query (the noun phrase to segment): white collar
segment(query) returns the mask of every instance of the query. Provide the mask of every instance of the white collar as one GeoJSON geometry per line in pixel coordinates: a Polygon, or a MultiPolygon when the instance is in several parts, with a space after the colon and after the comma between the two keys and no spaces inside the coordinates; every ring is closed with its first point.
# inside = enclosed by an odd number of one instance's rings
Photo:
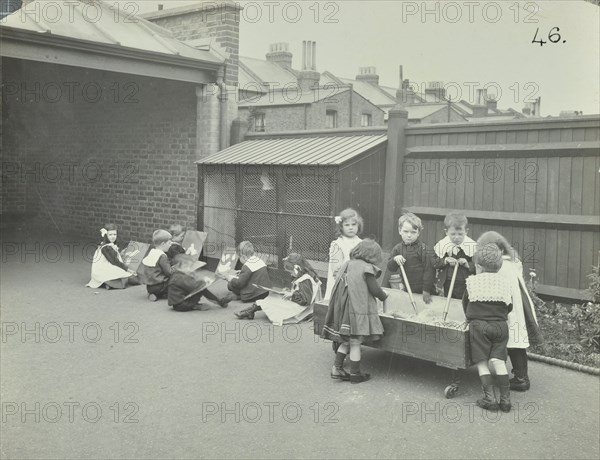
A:
{"type": "Polygon", "coordinates": [[[469,298],[470,301],[500,301],[506,303],[507,305],[512,303],[512,295],[510,286],[505,277],[497,273],[481,273],[481,274],[469,276],[466,280],[466,284],[469,298]]]}
{"type": "Polygon", "coordinates": [[[244,266],[247,266],[250,270],[251,272],[255,272],[262,268],[266,266],[265,262],[259,257],[255,255],[251,257],[244,263],[244,266]]]}
{"type": "Polygon", "coordinates": [[[448,236],[447,236],[435,244],[434,249],[437,256],[441,258],[446,254],[453,254],[453,251],[457,248],[461,248],[467,256],[472,258],[475,252],[477,247],[477,243],[469,237],[465,236],[464,240],[460,245],[456,245],[452,242],[448,236]]]}
{"type": "Polygon", "coordinates": [[[156,248],[152,248],[148,254],[143,260],[142,263],[147,266],[151,267],[155,267],[157,264],[160,257],[165,254],[163,251],[156,248]]]}

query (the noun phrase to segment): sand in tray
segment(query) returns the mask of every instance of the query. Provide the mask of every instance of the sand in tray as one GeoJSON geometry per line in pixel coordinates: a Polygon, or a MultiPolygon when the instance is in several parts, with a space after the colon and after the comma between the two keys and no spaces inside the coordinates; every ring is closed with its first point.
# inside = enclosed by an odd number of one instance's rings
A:
{"type": "Polygon", "coordinates": [[[421,294],[413,294],[418,313],[416,315],[407,292],[391,289],[384,289],[389,295],[384,304],[385,315],[420,323],[460,330],[466,330],[466,320],[460,298],[451,300],[446,321],[443,321],[443,313],[447,299],[444,297],[432,296],[432,303],[426,304],[423,302],[421,294]]]}

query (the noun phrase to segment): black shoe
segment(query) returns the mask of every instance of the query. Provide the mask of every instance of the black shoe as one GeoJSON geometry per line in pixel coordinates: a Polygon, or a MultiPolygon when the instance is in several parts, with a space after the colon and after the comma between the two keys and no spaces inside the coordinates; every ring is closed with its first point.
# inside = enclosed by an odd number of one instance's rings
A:
{"type": "Polygon", "coordinates": [[[370,374],[366,373],[360,373],[358,374],[350,374],[350,381],[352,384],[356,384],[364,382],[370,380],[370,374]]]}
{"type": "Polygon", "coordinates": [[[247,308],[238,312],[234,312],[234,315],[239,319],[247,319],[251,320],[254,319],[254,306],[247,308]]]}
{"type": "Polygon", "coordinates": [[[349,381],[351,377],[349,373],[345,371],[346,370],[342,368],[338,368],[334,366],[332,370],[330,375],[332,379],[345,381],[349,381]]]}
{"type": "Polygon", "coordinates": [[[526,391],[530,389],[530,382],[527,376],[518,376],[514,375],[516,376],[510,380],[510,389],[514,391],[519,391],[521,392],[526,391]]]}

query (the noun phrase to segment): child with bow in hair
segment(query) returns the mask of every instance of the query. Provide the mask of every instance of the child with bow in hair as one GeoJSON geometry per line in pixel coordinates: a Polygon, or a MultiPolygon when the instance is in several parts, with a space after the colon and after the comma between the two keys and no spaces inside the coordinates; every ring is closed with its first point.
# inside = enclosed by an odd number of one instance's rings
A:
{"type": "Polygon", "coordinates": [[[362,233],[364,223],[362,217],[353,208],[347,208],[334,218],[337,226],[336,233],[336,240],[332,241],[329,252],[329,263],[326,292],[324,298],[328,300],[331,296],[336,276],[339,270],[350,258],[350,252],[363,240],[357,235],[362,233]]]}
{"type": "Polygon", "coordinates": [[[117,235],[117,228],[115,224],[110,223],[100,230],[102,239],[94,255],[91,272],[91,279],[86,287],[97,288],[104,285],[106,289],[123,289],[129,284],[140,284],[137,282],[131,282],[132,277],[137,281],[137,277],[134,277],[135,272],[129,269],[124,263],[116,243],[117,235]]]}

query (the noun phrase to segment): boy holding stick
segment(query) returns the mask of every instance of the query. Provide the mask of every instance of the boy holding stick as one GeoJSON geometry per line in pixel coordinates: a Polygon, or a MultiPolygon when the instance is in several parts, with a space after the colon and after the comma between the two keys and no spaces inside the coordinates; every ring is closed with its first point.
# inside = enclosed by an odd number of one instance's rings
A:
{"type": "Polygon", "coordinates": [[[442,240],[438,241],[434,247],[435,255],[433,265],[438,272],[438,277],[444,289],[444,296],[448,297],[451,289],[451,298],[462,299],[466,286],[466,279],[471,275],[475,274],[475,265],[472,260],[474,254],[476,249],[476,242],[467,236],[468,230],[468,220],[464,214],[453,212],[446,216],[444,222],[446,236],[442,240]]]}

